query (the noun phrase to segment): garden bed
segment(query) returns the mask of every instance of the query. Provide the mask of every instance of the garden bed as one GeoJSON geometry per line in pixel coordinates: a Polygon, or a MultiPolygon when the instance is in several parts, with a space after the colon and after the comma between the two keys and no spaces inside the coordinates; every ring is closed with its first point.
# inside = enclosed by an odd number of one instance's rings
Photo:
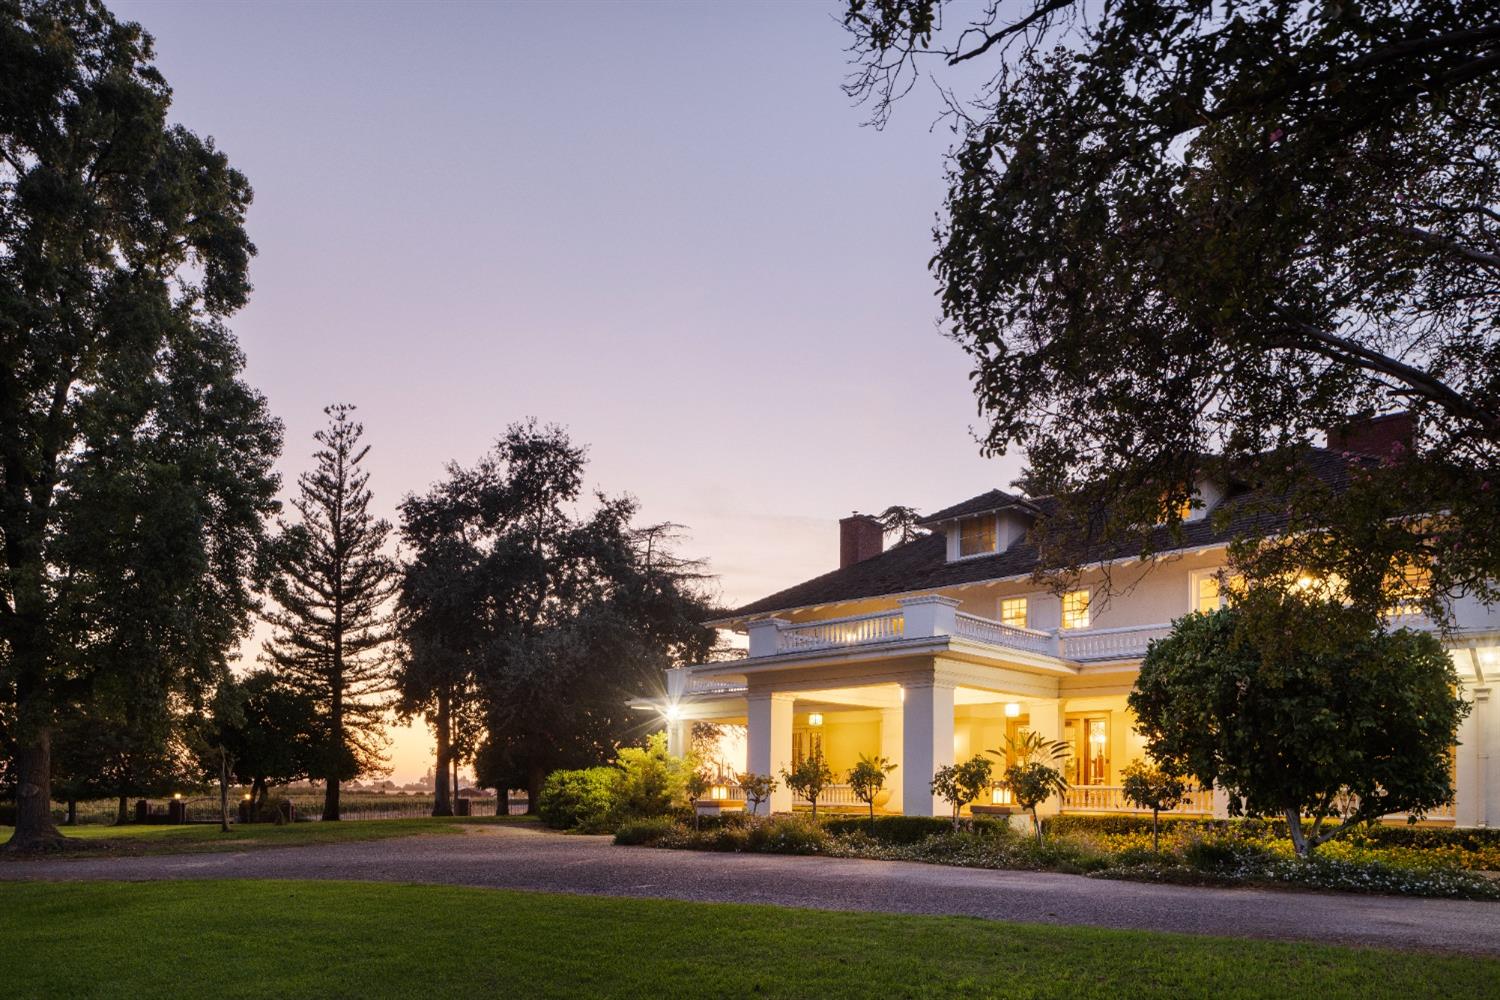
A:
{"type": "Polygon", "coordinates": [[[772,817],[730,816],[693,821],[663,817],[625,822],[616,830],[616,843],[679,849],[798,854],[909,861],[981,868],[1056,871],[1097,877],[1183,884],[1272,886],[1465,899],[1500,900],[1500,831],[1374,827],[1357,830],[1320,847],[1311,861],[1296,858],[1283,823],[1248,820],[1163,821],[1159,849],[1153,848],[1149,818],[1060,816],[1047,822],[1043,843],[1002,819],[966,819],[956,831],[949,820],[924,817],[828,818],[797,815],[772,817]]]}

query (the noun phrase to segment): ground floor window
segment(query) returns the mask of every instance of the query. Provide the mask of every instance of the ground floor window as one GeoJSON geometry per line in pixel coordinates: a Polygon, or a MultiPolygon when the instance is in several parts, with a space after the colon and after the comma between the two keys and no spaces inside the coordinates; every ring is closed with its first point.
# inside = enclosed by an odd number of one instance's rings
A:
{"type": "Polygon", "coordinates": [[[1067,778],[1071,785],[1104,785],[1109,783],[1110,770],[1109,751],[1109,716],[1105,714],[1072,716],[1066,718],[1063,738],[1072,751],[1066,764],[1067,778]]]}

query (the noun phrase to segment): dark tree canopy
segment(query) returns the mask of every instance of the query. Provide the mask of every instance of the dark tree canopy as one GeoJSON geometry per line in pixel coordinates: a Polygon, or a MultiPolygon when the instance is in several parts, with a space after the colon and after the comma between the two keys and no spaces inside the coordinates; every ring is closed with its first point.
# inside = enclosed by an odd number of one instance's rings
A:
{"type": "Polygon", "coordinates": [[[1379,618],[1338,601],[1303,592],[1254,589],[1226,609],[1181,618],[1168,638],[1152,643],[1129,701],[1150,755],[1172,774],[1191,777],[1206,788],[1219,784],[1231,794],[1231,811],[1286,818],[1300,854],[1349,827],[1394,812],[1419,813],[1452,801],[1451,766],[1458,725],[1467,712],[1451,658],[1433,634],[1403,629],[1386,632],[1379,618]],[[1304,838],[1298,821],[1303,815],[1313,819],[1312,831],[1304,838]]]}
{"type": "Polygon", "coordinates": [[[1432,612],[1462,591],[1493,598],[1500,571],[1500,251],[1500,26],[1492,0],[1396,0],[1342,4],[1036,0],[951,9],[940,0],[850,0],[845,11],[857,65],[847,90],[873,103],[878,124],[925,68],[943,85],[964,87],[962,70],[984,73],[976,93],[946,91],[956,136],[933,264],[950,333],[969,353],[989,451],[1024,450],[1030,490],[1072,498],[1041,541],[1055,566],[1076,567],[1122,545],[1152,550],[1152,525],[1177,526],[1195,480],[1249,478],[1275,484],[1300,551],[1272,555],[1267,575],[1289,563],[1342,572],[1356,602],[1378,604],[1381,580],[1414,565],[1431,571],[1432,612]],[[1303,475],[1295,452],[1353,416],[1409,408],[1418,427],[1410,449],[1364,472],[1344,500],[1303,475]],[[1372,528],[1381,517],[1429,515],[1372,528]]]}
{"type": "Polygon", "coordinates": [[[326,782],[323,820],[339,819],[339,781],[380,770],[384,762],[384,724],[392,701],[391,645],[394,639],[391,609],[399,572],[385,548],[392,526],[370,514],[369,474],[360,467],[369,449],[361,443],[363,425],[352,419],[353,406],[338,404],[325,408],[330,424],[316,433],[315,469],[298,477],[299,494],[291,502],[299,517],[294,524],[283,523],[274,547],[278,572],[270,588],[277,607],[265,617],[275,630],[262,656],[287,686],[311,699],[326,719],[317,776],[326,782]]]}
{"type": "Polygon", "coordinates": [[[698,624],[707,614],[696,566],[673,555],[670,526],[633,528],[634,500],[598,496],[592,513],[583,513],[585,454],[560,428],[530,422],[510,427],[494,449],[472,468],[451,466],[446,481],[402,504],[403,532],[414,553],[403,592],[405,643],[404,687],[413,706],[428,710],[441,690],[465,694],[472,683],[481,703],[486,733],[474,760],[481,783],[499,788],[528,787],[534,800],[549,769],[607,763],[621,745],[644,735],[640,718],[626,707],[628,699],[660,692],[662,669],[702,657],[713,644],[713,632],[698,624]]]}
{"type": "MultiPolygon", "coordinates": [[[[238,711],[228,718],[214,720],[215,733],[209,742],[213,746],[222,746],[229,756],[231,771],[237,780],[251,789],[252,800],[257,811],[266,805],[269,788],[321,774],[327,726],[313,698],[283,682],[273,671],[259,669],[232,683],[239,688],[238,711]]],[[[354,771],[352,759],[346,763],[345,772],[354,771]]]]}
{"type": "Polygon", "coordinates": [[[210,688],[249,622],[263,519],[273,512],[280,430],[259,396],[240,379],[244,359],[222,321],[246,300],[251,246],[243,225],[251,187],[211,142],[166,122],[171,92],[153,64],[152,40],[136,25],[118,23],[101,4],[0,1],[0,342],[0,685],[15,755],[18,819],[12,847],[36,847],[56,838],[49,813],[51,731],[63,714],[92,700],[91,687],[111,677],[162,702],[175,693],[192,700],[210,688]]]}

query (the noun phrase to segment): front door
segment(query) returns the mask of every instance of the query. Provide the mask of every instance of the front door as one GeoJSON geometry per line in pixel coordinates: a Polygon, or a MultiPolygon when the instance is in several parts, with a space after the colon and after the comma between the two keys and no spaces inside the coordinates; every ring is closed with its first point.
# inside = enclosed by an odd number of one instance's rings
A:
{"type": "Polygon", "coordinates": [[[1069,783],[1075,785],[1104,785],[1109,783],[1109,719],[1107,715],[1074,716],[1066,720],[1064,737],[1072,752],[1067,767],[1069,783]]]}

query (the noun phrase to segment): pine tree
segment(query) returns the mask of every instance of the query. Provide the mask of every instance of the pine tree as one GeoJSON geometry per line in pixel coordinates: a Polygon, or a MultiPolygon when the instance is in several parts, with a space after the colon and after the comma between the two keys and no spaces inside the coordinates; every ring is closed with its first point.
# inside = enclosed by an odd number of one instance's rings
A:
{"type": "Polygon", "coordinates": [[[290,687],[312,698],[326,720],[324,743],[317,755],[318,776],[326,782],[323,820],[339,820],[339,783],[381,768],[384,721],[393,688],[390,649],[393,636],[390,603],[399,577],[395,562],[383,551],[392,526],[370,514],[369,474],[358,468],[370,449],[360,443],[364,426],[351,420],[353,405],[337,404],[324,409],[331,419],[327,428],[316,433],[316,470],[298,477],[299,495],[291,501],[301,523],[282,526],[275,550],[278,571],[270,590],[279,608],[267,618],[275,630],[262,658],[280,672],[290,687]]]}

